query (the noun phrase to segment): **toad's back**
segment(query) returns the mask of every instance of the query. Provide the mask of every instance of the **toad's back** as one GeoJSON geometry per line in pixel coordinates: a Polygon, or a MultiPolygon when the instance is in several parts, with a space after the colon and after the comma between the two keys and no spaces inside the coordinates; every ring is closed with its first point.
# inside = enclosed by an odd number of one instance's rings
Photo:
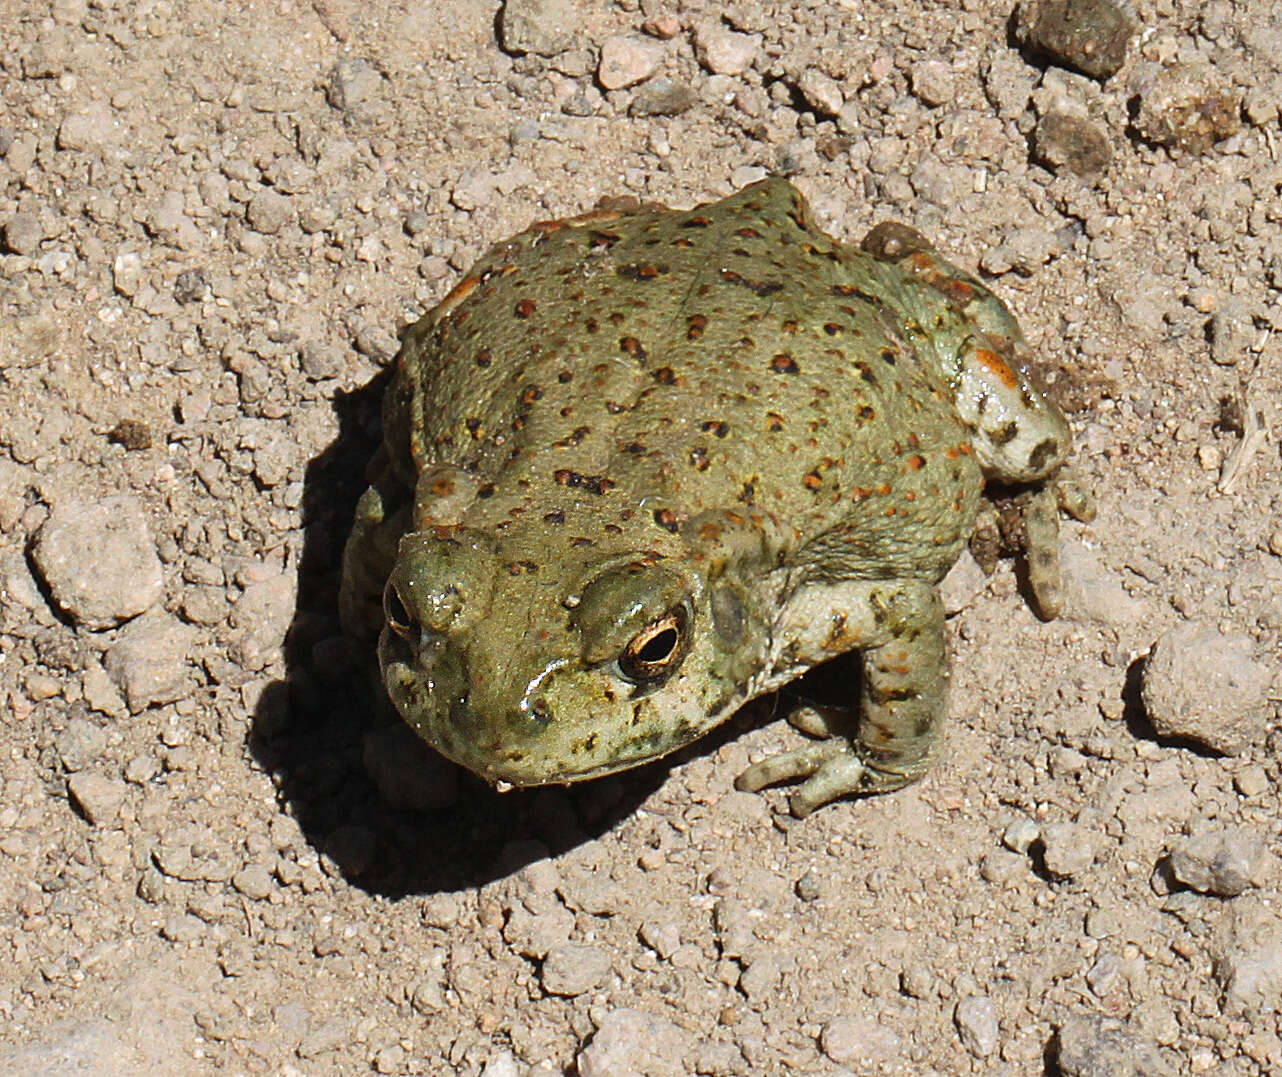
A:
{"type": "Polygon", "coordinates": [[[405,343],[400,385],[389,409],[389,425],[404,430],[416,460],[404,462],[407,477],[433,462],[451,463],[484,477],[488,525],[535,515],[547,521],[538,538],[542,556],[558,546],[612,545],[610,536],[626,535],[625,546],[644,549],[711,509],[755,510],[787,525],[792,564],[825,576],[938,578],[951,564],[972,520],[979,484],[966,431],[905,297],[903,273],[856,248],[839,245],[812,225],[794,188],[783,181],[765,181],[711,207],[620,216],[606,212],[535,227],[492,251],[405,343]]]}

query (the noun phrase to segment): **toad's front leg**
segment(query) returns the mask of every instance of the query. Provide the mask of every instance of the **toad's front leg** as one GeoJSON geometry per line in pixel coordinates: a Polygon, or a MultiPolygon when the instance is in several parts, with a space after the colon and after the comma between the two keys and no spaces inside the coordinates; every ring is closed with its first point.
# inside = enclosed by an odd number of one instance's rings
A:
{"type": "Polygon", "coordinates": [[[947,708],[948,677],[942,606],[934,585],[911,581],[852,581],[823,587],[790,607],[788,622],[796,628],[789,650],[816,663],[828,656],[860,649],[864,667],[858,712],[821,715],[811,709],[793,721],[808,732],[827,738],[801,749],[768,758],[748,768],[734,783],[740,790],[755,791],[777,782],[805,779],[789,798],[792,812],[801,818],[822,805],[846,795],[888,792],[918,779],[931,767],[942,745],[942,730],[947,708]]]}

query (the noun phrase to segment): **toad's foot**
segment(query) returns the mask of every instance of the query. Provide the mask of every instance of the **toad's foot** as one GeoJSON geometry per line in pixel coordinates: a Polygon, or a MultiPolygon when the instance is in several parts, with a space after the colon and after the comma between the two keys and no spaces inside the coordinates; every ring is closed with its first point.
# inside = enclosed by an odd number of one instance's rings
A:
{"type": "Polygon", "coordinates": [[[992,572],[998,552],[1023,555],[1027,567],[1029,588],[1038,613],[1044,620],[1053,620],[1061,613],[1063,602],[1063,584],[1059,553],[1059,510],[1080,521],[1089,522],[1096,514],[1093,500],[1076,475],[1065,468],[1037,489],[1024,491],[1011,498],[996,499],[993,519],[981,521],[977,528],[978,549],[974,543],[972,549],[985,572],[992,572]]]}
{"type": "Polygon", "coordinates": [[[878,641],[869,640],[863,651],[864,672],[859,711],[804,708],[790,716],[790,721],[808,734],[826,737],[820,742],[758,762],[742,773],[734,783],[739,790],[756,791],[775,783],[805,779],[789,798],[793,814],[802,818],[822,805],[844,796],[888,792],[913,782],[929,769],[938,753],[947,703],[947,670],[945,662],[942,608],[933,587],[913,580],[890,594],[875,590],[866,600],[876,611],[878,641]]]}

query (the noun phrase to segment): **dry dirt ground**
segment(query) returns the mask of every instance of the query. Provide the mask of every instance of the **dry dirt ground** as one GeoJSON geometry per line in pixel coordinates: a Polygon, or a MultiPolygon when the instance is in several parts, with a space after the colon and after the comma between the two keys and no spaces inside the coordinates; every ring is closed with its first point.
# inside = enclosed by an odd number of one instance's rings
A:
{"type": "Polygon", "coordinates": [[[1007,0],[618,0],[614,3],[372,0],[4,0],[0,54],[0,1069],[17,1074],[610,1074],[1276,1074],[1282,1072],[1282,892],[1279,888],[1279,640],[1282,633],[1282,195],[1282,23],[1273,3],[1140,0],[1124,67],[1105,82],[1074,75],[1022,42],[1007,0]],[[1095,522],[1064,525],[1067,611],[1050,623],[1032,615],[1010,560],[987,579],[968,561],[949,584],[955,684],[947,758],[917,787],[792,820],[783,793],[737,794],[730,783],[748,761],[798,740],[769,701],[663,764],[582,786],[499,795],[379,726],[335,620],[336,557],[377,429],[377,395],[400,328],[432,305],[486,247],[529,224],[624,194],[688,207],[769,172],[790,174],[830,232],[853,240],[886,216],[907,220],[989,281],[1019,314],[1075,423],[1080,468],[1099,497],[1095,522]]]}

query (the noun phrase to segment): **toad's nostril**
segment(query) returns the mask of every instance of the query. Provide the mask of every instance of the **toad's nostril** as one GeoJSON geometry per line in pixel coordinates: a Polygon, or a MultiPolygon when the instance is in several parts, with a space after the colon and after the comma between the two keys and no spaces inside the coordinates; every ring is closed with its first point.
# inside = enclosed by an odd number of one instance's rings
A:
{"type": "Polygon", "coordinates": [[[388,625],[399,635],[407,639],[417,632],[418,625],[416,620],[402,599],[397,588],[393,582],[389,580],[384,591],[384,614],[388,625]]]}

